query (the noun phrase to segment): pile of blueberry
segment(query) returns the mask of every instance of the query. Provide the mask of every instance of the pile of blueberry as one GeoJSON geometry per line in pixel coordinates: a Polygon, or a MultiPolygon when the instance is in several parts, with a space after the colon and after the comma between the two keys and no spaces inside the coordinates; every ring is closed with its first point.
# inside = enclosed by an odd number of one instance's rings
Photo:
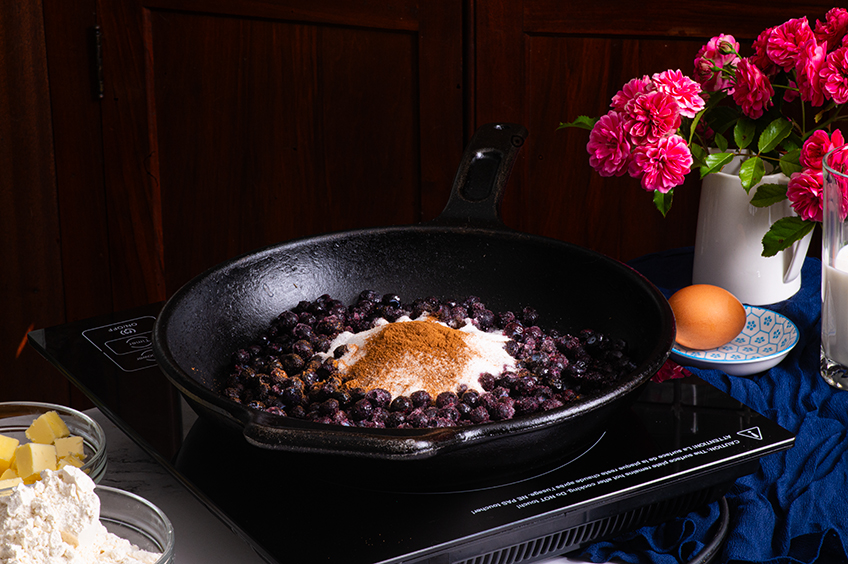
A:
{"type": "Polygon", "coordinates": [[[424,298],[405,305],[396,294],[379,295],[372,291],[363,291],[351,307],[325,294],[312,302],[304,301],[279,315],[256,343],[235,353],[232,371],[220,392],[226,397],[256,410],[322,423],[375,428],[425,428],[476,424],[507,419],[561,407],[584,393],[610,385],[635,367],[625,353],[625,343],[589,329],[574,335],[539,329],[537,312],[530,307],[518,312],[492,312],[475,296],[458,301],[424,298]],[[470,389],[446,390],[434,398],[424,390],[405,396],[393,397],[384,389],[348,388],[334,360],[345,352],[337,349],[326,361],[315,353],[327,353],[333,339],[342,331],[360,332],[371,328],[379,317],[393,322],[405,314],[414,319],[426,313],[454,328],[460,328],[469,321],[482,331],[501,331],[510,339],[505,345],[507,352],[517,360],[517,369],[499,374],[481,374],[479,381],[483,393],[470,389]]]}

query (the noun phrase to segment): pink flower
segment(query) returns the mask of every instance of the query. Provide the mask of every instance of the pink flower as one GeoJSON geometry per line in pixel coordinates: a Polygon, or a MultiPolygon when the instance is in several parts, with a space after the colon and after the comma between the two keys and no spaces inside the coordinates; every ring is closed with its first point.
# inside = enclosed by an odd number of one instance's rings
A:
{"type": "Polygon", "coordinates": [[[750,57],[751,61],[767,75],[772,76],[778,72],[779,68],[769,57],[767,52],[768,40],[774,29],[775,28],[769,28],[761,32],[753,44],[755,54],[750,57]]]}
{"type": "Polygon", "coordinates": [[[589,164],[602,176],[622,176],[627,170],[630,159],[630,147],[629,138],[620,113],[611,111],[598,120],[590,133],[587,149],[590,155],[589,164]]]}
{"type": "Polygon", "coordinates": [[[821,86],[826,96],[830,98],[837,104],[843,104],[848,102],[848,46],[842,46],[829,54],[825,62],[820,71],[821,86]]]}
{"type": "Polygon", "coordinates": [[[793,208],[801,219],[821,222],[823,218],[823,195],[822,172],[808,169],[801,172],[792,173],[787,188],[787,196],[793,208]]]}
{"type": "Polygon", "coordinates": [[[699,50],[694,61],[694,77],[702,85],[704,90],[714,92],[728,88],[732,89],[732,79],[717,69],[725,68],[731,70],[739,59],[739,44],[732,35],[721,34],[710,39],[708,43],[699,50]]]}
{"type": "Polygon", "coordinates": [[[783,101],[790,103],[798,98],[800,94],[797,85],[795,81],[788,79],[788,88],[784,89],[783,101]]]}
{"type": "Polygon", "coordinates": [[[744,114],[752,119],[756,119],[762,116],[765,110],[773,104],[771,98],[774,94],[773,88],[766,75],[747,58],[739,61],[736,72],[736,88],[733,94],[734,101],[741,107],[744,114]]]}
{"type": "Polygon", "coordinates": [[[665,193],[682,184],[686,175],[690,172],[693,161],[691,154],[684,139],[676,134],[660,139],[653,143],[637,146],[633,153],[633,158],[629,167],[629,174],[635,178],[641,177],[641,183],[643,188],[648,191],[658,191],[665,193]]]}
{"type": "Polygon", "coordinates": [[[661,73],[654,74],[652,78],[653,89],[657,91],[665,93],[671,96],[677,101],[680,114],[685,117],[694,118],[696,114],[704,108],[705,102],[703,98],[699,95],[701,91],[701,87],[698,83],[687,77],[679,70],[668,70],[661,73]]]}
{"type": "Polygon", "coordinates": [[[811,169],[821,171],[822,167],[822,158],[834,148],[844,144],[844,140],[841,131],[837,129],[833,132],[832,136],[828,136],[827,132],[823,130],[817,130],[804,142],[800,156],[800,164],[806,169],[811,169]]]}
{"type": "Polygon", "coordinates": [[[651,83],[650,78],[646,75],[641,78],[634,78],[627,82],[618,93],[613,96],[611,106],[614,110],[621,112],[625,111],[626,104],[631,100],[646,93],[651,83]]]}
{"type": "Polygon", "coordinates": [[[840,44],[841,40],[844,44],[846,32],[848,34],[848,11],[843,8],[833,8],[827,12],[825,22],[817,20],[814,32],[816,39],[820,42],[826,42],[828,51],[833,49],[840,44]]]}
{"type": "Polygon", "coordinates": [[[802,45],[809,39],[814,39],[813,33],[806,18],[789,19],[783,24],[774,28],[768,38],[767,49],[768,57],[777,65],[788,71],[794,67],[802,45]]]}
{"type": "Polygon", "coordinates": [[[645,142],[653,142],[677,130],[681,123],[681,118],[677,102],[671,95],[658,91],[652,91],[628,101],[626,107],[627,119],[627,128],[630,132],[632,143],[641,144],[645,142]]]}
{"type": "Polygon", "coordinates": [[[815,107],[823,105],[825,100],[820,72],[826,61],[827,56],[825,43],[817,43],[816,38],[811,38],[803,44],[796,60],[796,74],[802,102],[809,102],[815,107]]]}
{"type": "Polygon", "coordinates": [[[842,174],[834,174],[831,179],[835,181],[840,190],[842,198],[839,212],[841,221],[844,221],[848,215],[848,178],[845,177],[848,175],[848,146],[842,145],[835,148],[827,157],[827,167],[831,170],[842,174]]]}

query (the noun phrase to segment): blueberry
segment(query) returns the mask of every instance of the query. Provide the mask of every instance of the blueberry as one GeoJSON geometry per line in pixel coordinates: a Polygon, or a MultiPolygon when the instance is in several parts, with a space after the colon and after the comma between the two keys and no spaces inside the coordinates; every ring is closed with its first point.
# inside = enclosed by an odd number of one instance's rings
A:
{"type": "Polygon", "coordinates": [[[334,335],[344,331],[344,325],[339,317],[333,315],[329,315],[325,317],[315,325],[315,332],[319,334],[328,335],[334,335]]]}
{"type": "Polygon", "coordinates": [[[516,322],[511,322],[506,325],[503,329],[504,336],[512,340],[521,341],[524,331],[524,327],[520,324],[516,322]]]}
{"type": "Polygon", "coordinates": [[[281,360],[285,371],[290,374],[295,374],[301,372],[305,366],[305,362],[302,357],[294,353],[290,353],[282,357],[281,360]]]}
{"type": "Polygon", "coordinates": [[[564,405],[561,401],[555,398],[550,398],[552,399],[548,399],[541,403],[540,408],[543,411],[547,411],[561,407],[564,405]]]}
{"type": "Polygon", "coordinates": [[[280,329],[291,331],[298,322],[298,315],[292,311],[286,311],[277,316],[274,322],[280,329]]]}
{"type": "Polygon", "coordinates": [[[454,406],[459,400],[456,394],[450,391],[446,391],[439,394],[436,399],[435,403],[437,407],[442,408],[452,406],[454,406]]]}
{"type": "Polygon", "coordinates": [[[291,332],[298,339],[304,339],[310,341],[314,339],[315,335],[313,330],[311,326],[304,323],[298,323],[291,332]]]}
{"type": "Polygon", "coordinates": [[[306,359],[311,358],[314,354],[314,350],[310,341],[302,339],[295,342],[292,346],[291,353],[298,355],[302,359],[306,359]]]}
{"type": "Polygon", "coordinates": [[[454,423],[460,419],[460,412],[452,405],[451,405],[438,409],[437,415],[437,419],[441,418],[449,420],[452,423],[454,423]]]}
{"type": "Polygon", "coordinates": [[[320,414],[328,416],[332,416],[339,411],[339,403],[336,399],[330,398],[321,403],[318,410],[320,414]]]}
{"type": "Polygon", "coordinates": [[[328,336],[324,335],[317,335],[313,345],[315,352],[319,352],[324,353],[328,352],[331,344],[331,340],[328,336]]]}
{"type": "Polygon", "coordinates": [[[399,411],[391,411],[386,421],[386,427],[396,428],[405,423],[406,422],[406,418],[405,414],[399,411]]]}
{"type": "MultiPolygon", "coordinates": [[[[316,316],[308,311],[299,314],[299,321],[298,325],[304,325],[311,326],[315,324],[317,320],[316,316]]],[[[295,330],[297,327],[295,325],[295,330]]]]}
{"type": "Polygon", "coordinates": [[[247,364],[251,359],[251,355],[249,351],[245,349],[239,349],[234,355],[233,360],[235,364],[247,364]]]}
{"type": "Polygon", "coordinates": [[[523,323],[527,326],[534,325],[537,323],[539,316],[535,309],[530,307],[523,308],[521,318],[523,323]]]}
{"type": "Polygon", "coordinates": [[[288,406],[301,405],[304,401],[304,396],[302,390],[292,386],[284,389],[281,398],[284,404],[288,406]]]}
{"type": "Polygon", "coordinates": [[[419,390],[411,393],[410,396],[410,400],[412,401],[413,407],[418,408],[428,407],[432,403],[432,399],[430,395],[427,391],[423,390],[419,390]]]}
{"type": "Polygon", "coordinates": [[[303,383],[306,388],[318,382],[320,379],[317,373],[314,369],[306,369],[300,374],[299,378],[303,383]]]}
{"type": "Polygon", "coordinates": [[[380,300],[379,295],[375,291],[371,290],[363,290],[358,297],[359,301],[370,302],[376,302],[380,300]]]}
{"type": "Polygon", "coordinates": [[[511,405],[504,402],[498,402],[494,410],[489,414],[493,419],[500,420],[507,420],[512,418],[515,414],[515,408],[511,405]]]}
{"type": "Polygon", "coordinates": [[[351,408],[348,413],[349,417],[355,421],[361,421],[369,418],[371,415],[374,409],[372,405],[367,399],[364,398],[357,401],[351,408]]]}
{"type": "Polygon", "coordinates": [[[474,390],[468,390],[462,394],[461,399],[461,403],[467,405],[472,408],[477,406],[480,400],[480,396],[478,392],[474,390]]]}
{"type": "Polygon", "coordinates": [[[484,423],[489,421],[489,413],[486,408],[482,406],[478,406],[471,411],[469,415],[469,419],[472,423],[477,424],[484,423]]]}
{"type": "Polygon", "coordinates": [[[392,399],[390,393],[384,389],[380,388],[375,388],[368,391],[365,396],[372,404],[376,408],[388,408],[392,399]]]}
{"type": "Polygon", "coordinates": [[[406,423],[416,428],[426,428],[429,424],[429,419],[422,408],[419,408],[414,409],[406,415],[406,423]]]}
{"type": "Polygon", "coordinates": [[[410,411],[413,407],[412,401],[408,397],[400,395],[394,398],[390,405],[390,411],[395,412],[401,412],[401,413],[410,411]]]}
{"type": "Polygon", "coordinates": [[[524,415],[536,412],[539,408],[540,403],[536,397],[524,397],[515,402],[514,406],[516,415],[524,415]]]}
{"type": "Polygon", "coordinates": [[[380,301],[384,305],[389,306],[395,308],[400,308],[402,304],[401,299],[397,294],[388,293],[388,294],[383,295],[380,301]]]}
{"type": "Polygon", "coordinates": [[[479,384],[484,391],[491,391],[495,387],[496,379],[492,374],[488,373],[482,373],[478,379],[479,384]]]}
{"type": "Polygon", "coordinates": [[[352,348],[350,344],[344,344],[336,347],[333,351],[333,356],[335,359],[339,359],[349,352],[352,348]]]}

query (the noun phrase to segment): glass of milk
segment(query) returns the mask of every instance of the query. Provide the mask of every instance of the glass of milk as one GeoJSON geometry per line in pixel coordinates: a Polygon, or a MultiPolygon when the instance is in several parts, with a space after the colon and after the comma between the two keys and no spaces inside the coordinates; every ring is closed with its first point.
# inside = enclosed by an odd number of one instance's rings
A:
{"type": "Polygon", "coordinates": [[[831,385],[841,389],[848,389],[848,220],[848,145],[843,145],[828,153],[823,160],[823,203],[822,294],[821,376],[831,385]]]}

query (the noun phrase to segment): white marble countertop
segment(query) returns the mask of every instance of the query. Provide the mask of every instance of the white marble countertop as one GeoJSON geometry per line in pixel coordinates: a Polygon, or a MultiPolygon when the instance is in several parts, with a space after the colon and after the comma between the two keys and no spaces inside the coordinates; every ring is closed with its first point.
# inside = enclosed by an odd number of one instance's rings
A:
{"type": "MultiPolygon", "coordinates": [[[[106,436],[108,464],[106,472],[100,483],[132,492],[148,500],[160,508],[170,519],[175,531],[175,561],[179,564],[260,564],[274,561],[263,558],[242,538],[198,499],[187,487],[146,452],[102,413],[96,408],[85,412],[101,425],[106,436]]],[[[540,562],[539,564],[577,564],[581,562],[562,557],[555,557],[540,562]]],[[[184,424],[189,427],[195,416],[188,409],[184,414],[184,424]]]]}
{"type": "Polygon", "coordinates": [[[175,531],[175,561],[179,564],[209,564],[222,563],[259,564],[267,562],[255,552],[249,544],[235,533],[203,504],[178,480],[97,409],[92,409],[85,412],[101,425],[106,436],[107,452],[107,470],[100,483],[132,492],[150,501],[162,510],[171,521],[175,531]]]}

